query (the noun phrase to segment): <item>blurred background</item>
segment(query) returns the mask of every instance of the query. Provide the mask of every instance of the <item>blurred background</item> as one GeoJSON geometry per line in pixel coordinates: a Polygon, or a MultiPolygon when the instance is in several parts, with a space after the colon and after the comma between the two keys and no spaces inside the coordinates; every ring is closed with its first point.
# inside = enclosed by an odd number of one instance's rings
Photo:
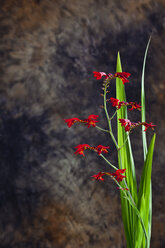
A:
{"type": "MultiPolygon", "coordinates": [[[[103,182],[91,180],[91,176],[101,171],[111,170],[96,153],[86,152],[85,158],[74,155],[74,147],[79,144],[87,143],[91,145],[110,145],[111,149],[107,157],[117,166],[117,155],[114,146],[109,137],[93,128],[87,128],[82,125],[76,125],[69,129],[63,119],[75,117],[86,118],[91,114],[98,114],[100,118],[100,126],[106,127],[106,121],[104,113],[100,107],[103,101],[101,95],[101,81],[94,80],[93,71],[115,72],[117,52],[120,51],[123,70],[131,73],[130,83],[126,84],[127,100],[140,102],[140,89],[142,66],[145,49],[150,35],[152,36],[147,59],[145,78],[145,82],[147,109],[146,120],[157,125],[156,131],[157,135],[154,157],[152,178],[153,184],[153,220],[151,248],[165,248],[165,220],[164,205],[165,201],[164,160],[165,96],[165,83],[164,70],[165,58],[164,54],[165,48],[165,0],[159,0],[127,0],[123,1],[119,0],[27,0],[0,0],[0,140],[0,248],[7,248],[114,248],[126,248],[121,215],[119,191],[109,178],[103,182]]],[[[139,180],[143,163],[141,136],[141,130],[137,129],[132,133],[131,138],[137,172],[139,180]]],[[[129,116],[132,121],[140,121],[140,112],[134,111],[129,116]]],[[[111,88],[110,96],[115,97],[115,80],[111,88]]],[[[148,142],[153,134],[152,130],[148,130],[148,142]]]]}

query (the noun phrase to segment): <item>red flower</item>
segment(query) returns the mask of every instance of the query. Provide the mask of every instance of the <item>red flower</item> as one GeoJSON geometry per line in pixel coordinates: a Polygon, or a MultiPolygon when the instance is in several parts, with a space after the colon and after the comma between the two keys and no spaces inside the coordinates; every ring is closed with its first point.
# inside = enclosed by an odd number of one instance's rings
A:
{"type": "Polygon", "coordinates": [[[145,130],[143,131],[147,131],[148,128],[152,128],[150,129],[154,130],[154,127],[157,125],[152,125],[152,121],[151,123],[147,123],[145,122],[140,124],[145,126],[145,130]]]}
{"type": "Polygon", "coordinates": [[[121,79],[123,83],[124,84],[130,81],[127,79],[131,74],[126,72],[118,72],[114,74],[113,77],[117,77],[121,79]]]}
{"type": "Polygon", "coordinates": [[[117,175],[118,174],[121,173],[121,174],[125,173],[126,169],[127,168],[123,169],[120,169],[116,170],[117,175]]]}
{"type": "Polygon", "coordinates": [[[73,153],[78,154],[85,156],[84,154],[84,150],[92,148],[87,144],[79,144],[79,146],[78,144],[75,148],[78,150],[73,153]]]}
{"type": "Polygon", "coordinates": [[[94,114],[90,115],[89,114],[88,119],[96,119],[100,116],[96,115],[92,115],[94,114]]]}
{"type": "Polygon", "coordinates": [[[120,101],[117,109],[120,109],[122,106],[126,106],[130,104],[128,102],[120,101]]]}
{"type": "Polygon", "coordinates": [[[133,128],[142,124],[139,122],[137,123],[129,121],[131,120],[125,119],[119,119],[119,122],[122,124],[120,125],[125,127],[125,130],[126,132],[131,130],[133,128]]]}
{"type": "Polygon", "coordinates": [[[98,72],[94,71],[93,74],[94,72],[94,78],[95,76],[97,80],[99,80],[104,76],[105,76],[105,80],[106,78],[107,80],[108,76],[105,72],[98,72]]]}
{"type": "Polygon", "coordinates": [[[110,101],[112,102],[112,106],[116,106],[118,110],[119,109],[122,107],[120,106],[126,106],[130,104],[127,102],[121,101],[118,99],[112,98],[111,96],[110,101]]]}
{"type": "Polygon", "coordinates": [[[70,119],[64,119],[64,120],[67,124],[69,128],[76,122],[80,122],[80,119],[78,118],[72,118],[70,119]]]}
{"type": "Polygon", "coordinates": [[[87,123],[85,124],[89,127],[88,128],[92,125],[94,127],[97,125],[95,124],[99,121],[95,120],[100,116],[96,115],[89,115],[87,119],[82,120],[82,122],[87,123]]]}
{"type": "Polygon", "coordinates": [[[118,171],[117,169],[115,173],[110,173],[110,175],[114,177],[118,182],[122,181],[125,177],[126,179],[126,176],[121,175],[127,170],[125,169],[118,169],[118,171]]]}
{"type": "Polygon", "coordinates": [[[105,175],[105,173],[103,172],[99,172],[98,174],[91,176],[93,177],[97,180],[105,181],[104,180],[103,175],[105,175]]]}
{"type": "Polygon", "coordinates": [[[125,131],[128,132],[130,131],[131,125],[129,122],[125,127],[125,131]]]}
{"type": "Polygon", "coordinates": [[[125,127],[128,122],[131,122],[127,119],[119,119],[119,120],[121,124],[121,126],[124,126],[125,127]]]}
{"type": "Polygon", "coordinates": [[[141,110],[141,106],[139,105],[135,102],[129,102],[129,105],[131,105],[131,108],[129,109],[130,111],[134,109],[138,109],[140,111],[141,110]]]}
{"type": "Polygon", "coordinates": [[[102,152],[107,153],[108,153],[108,150],[107,149],[111,148],[109,146],[105,146],[99,145],[96,147],[94,148],[98,151],[97,152],[99,156],[102,152]]]}
{"type": "Polygon", "coordinates": [[[130,128],[132,124],[130,120],[126,119],[119,119],[119,120],[121,124],[121,126],[124,126],[125,127],[125,131],[130,131],[130,128]]]}
{"type": "Polygon", "coordinates": [[[111,102],[113,107],[117,107],[119,104],[120,100],[115,98],[112,98],[111,96],[110,101],[111,102]]]}

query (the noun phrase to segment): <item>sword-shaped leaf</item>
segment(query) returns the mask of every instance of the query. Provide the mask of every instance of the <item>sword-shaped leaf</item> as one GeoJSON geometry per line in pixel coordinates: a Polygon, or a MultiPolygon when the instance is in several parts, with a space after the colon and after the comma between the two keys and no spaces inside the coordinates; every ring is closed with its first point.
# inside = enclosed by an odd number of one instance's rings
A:
{"type": "MultiPolygon", "coordinates": [[[[124,129],[121,125],[118,120],[121,119],[127,119],[127,109],[124,105],[121,109],[117,110],[117,127],[118,145],[119,147],[123,147],[118,151],[118,154],[119,168],[126,168],[126,182],[130,191],[131,194],[136,204],[137,200],[137,187],[135,170],[134,163],[131,146],[130,140],[129,137],[125,143],[125,141],[127,137],[127,135],[124,129]]],[[[135,224],[137,221],[137,216],[134,210],[127,200],[127,199],[123,198],[121,192],[121,200],[122,214],[125,232],[126,236],[127,246],[131,248],[134,247],[135,238],[134,232],[135,228],[135,224]]],[[[123,84],[121,79],[117,78],[116,79],[116,98],[120,100],[121,101],[126,101],[125,89],[124,84],[123,84]]],[[[122,72],[120,57],[119,52],[118,54],[117,61],[117,65],[116,72],[122,72]]]]}
{"type": "Polygon", "coordinates": [[[140,214],[143,220],[148,237],[148,243],[146,247],[145,244],[145,239],[143,231],[140,223],[139,220],[138,220],[136,232],[136,236],[137,244],[135,247],[136,248],[143,247],[141,248],[145,247],[149,248],[150,241],[151,227],[151,208],[150,210],[151,204],[151,179],[152,165],[154,146],[155,142],[156,134],[154,134],[150,143],[150,145],[146,156],[146,160],[145,160],[141,178],[140,183],[140,185],[138,195],[138,208],[140,212],[140,214]]]}

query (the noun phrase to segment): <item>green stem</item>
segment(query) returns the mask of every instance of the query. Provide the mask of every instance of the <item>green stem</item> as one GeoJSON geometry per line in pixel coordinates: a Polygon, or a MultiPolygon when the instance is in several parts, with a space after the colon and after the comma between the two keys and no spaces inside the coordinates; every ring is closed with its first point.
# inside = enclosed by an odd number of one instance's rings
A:
{"type": "Polygon", "coordinates": [[[100,154],[101,157],[114,169],[117,170],[119,169],[116,167],[105,158],[104,155],[100,154]]]}
{"type": "Polygon", "coordinates": [[[109,132],[112,138],[112,140],[113,140],[117,150],[118,150],[118,145],[116,140],[113,134],[111,125],[111,121],[109,120],[111,120],[108,113],[107,108],[106,101],[107,103],[106,99],[106,95],[107,91],[106,92],[107,88],[107,85],[105,85],[104,92],[104,108],[108,123],[109,128],[109,132]]]}
{"type": "Polygon", "coordinates": [[[111,118],[110,116],[110,120],[112,120],[116,114],[117,113],[117,109],[112,116],[111,118]]]}
{"type": "Polygon", "coordinates": [[[95,126],[96,128],[102,131],[110,133],[109,132],[109,131],[98,126],[95,126]]]}

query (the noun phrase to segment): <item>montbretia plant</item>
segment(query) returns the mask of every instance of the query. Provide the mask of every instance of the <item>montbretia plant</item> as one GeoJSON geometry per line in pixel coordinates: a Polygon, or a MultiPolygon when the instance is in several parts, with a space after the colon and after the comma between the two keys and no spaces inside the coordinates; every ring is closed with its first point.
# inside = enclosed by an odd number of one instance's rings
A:
{"type": "Polygon", "coordinates": [[[116,148],[116,152],[118,153],[118,165],[114,165],[108,160],[107,155],[110,151],[110,147],[102,144],[96,146],[92,146],[88,144],[80,144],[75,147],[75,154],[85,156],[86,150],[91,150],[101,156],[107,164],[111,167],[112,171],[101,171],[91,177],[94,179],[104,181],[106,177],[110,177],[117,185],[117,187],[120,191],[122,215],[127,245],[128,248],[150,248],[152,215],[152,201],[151,180],[152,162],[155,139],[155,133],[154,133],[150,143],[149,148],[147,148],[146,132],[150,129],[154,130],[156,125],[146,122],[145,117],[145,102],[144,79],[144,73],[147,53],[150,40],[149,39],[144,58],[141,86],[141,103],[137,103],[133,101],[129,102],[126,101],[125,84],[129,82],[130,73],[122,72],[121,65],[120,56],[118,53],[116,73],[112,74],[111,73],[99,72],[94,71],[94,77],[98,80],[102,80],[103,98],[103,107],[108,124],[108,129],[98,126],[99,120],[99,116],[95,114],[91,114],[87,118],[81,119],[77,117],[76,118],[64,119],[69,128],[76,124],[82,124],[88,127],[96,128],[110,136],[116,148]],[[133,155],[131,147],[130,134],[133,133],[134,129],[142,127],[142,138],[144,158],[143,164],[143,168],[139,186],[137,188],[136,174],[133,155]],[[141,120],[137,122],[127,119],[127,111],[141,111],[141,120]],[[110,88],[114,82],[114,78],[116,81],[116,96],[106,97],[111,93],[110,88]],[[116,116],[117,133],[115,137],[112,128],[112,122],[116,116]],[[112,116],[109,115],[107,105],[111,105],[114,110],[112,116]]]}

